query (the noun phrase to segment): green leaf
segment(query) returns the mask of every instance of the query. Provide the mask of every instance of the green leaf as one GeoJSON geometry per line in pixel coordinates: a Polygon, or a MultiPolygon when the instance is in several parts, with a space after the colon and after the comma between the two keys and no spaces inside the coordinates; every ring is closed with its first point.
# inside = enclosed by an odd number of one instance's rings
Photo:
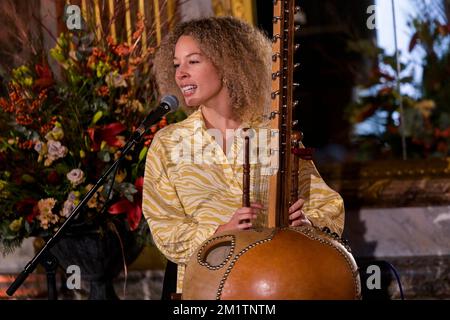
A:
{"type": "Polygon", "coordinates": [[[146,146],[142,148],[139,154],[139,162],[141,162],[144,158],[145,160],[146,155],[148,151],[148,146],[147,148],[146,146]]]}
{"type": "Polygon", "coordinates": [[[92,121],[91,122],[91,126],[95,125],[103,116],[103,112],[104,111],[101,110],[97,111],[93,117],[92,121]]]}
{"type": "Polygon", "coordinates": [[[30,176],[32,175],[27,174],[23,174],[21,178],[23,178],[21,179],[27,183],[34,183],[35,181],[34,177],[30,176]]]}
{"type": "Polygon", "coordinates": [[[68,173],[71,169],[66,163],[58,163],[55,167],[57,173],[61,175],[64,175],[68,173]]]}

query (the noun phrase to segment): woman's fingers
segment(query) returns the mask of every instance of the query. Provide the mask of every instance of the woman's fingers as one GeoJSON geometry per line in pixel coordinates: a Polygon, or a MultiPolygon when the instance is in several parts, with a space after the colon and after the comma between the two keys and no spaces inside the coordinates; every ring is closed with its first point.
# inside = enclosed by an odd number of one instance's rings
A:
{"type": "Polygon", "coordinates": [[[306,219],[300,219],[292,221],[291,226],[295,227],[300,226],[309,225],[307,226],[312,226],[312,224],[309,220],[305,218],[306,219]]]}
{"type": "Polygon", "coordinates": [[[236,210],[235,214],[239,214],[238,215],[250,213],[254,214],[258,214],[262,208],[262,205],[258,204],[251,204],[251,207],[243,207],[236,210]]]}
{"type": "Polygon", "coordinates": [[[306,201],[302,198],[299,198],[289,209],[289,213],[292,213],[296,211],[301,209],[303,206],[305,202],[306,201]]]}
{"type": "Polygon", "coordinates": [[[244,222],[246,223],[242,223],[238,224],[237,228],[241,230],[245,230],[250,228],[252,227],[252,223],[250,222],[244,222]]]}
{"type": "Polygon", "coordinates": [[[244,207],[242,208],[238,208],[240,209],[236,210],[235,214],[239,215],[251,213],[255,213],[256,215],[257,211],[257,210],[253,208],[249,207],[244,207]]]}
{"type": "Polygon", "coordinates": [[[244,220],[256,219],[257,215],[253,213],[246,213],[244,214],[240,214],[238,217],[239,222],[242,222],[244,220]]]}
{"type": "Polygon", "coordinates": [[[296,226],[308,225],[311,226],[312,224],[309,220],[305,215],[303,211],[304,210],[298,210],[289,215],[289,220],[291,220],[291,221],[290,225],[295,227],[296,226]]]}
{"type": "Polygon", "coordinates": [[[312,225],[311,223],[306,217],[302,209],[303,205],[304,205],[305,201],[303,198],[299,198],[289,209],[289,220],[291,221],[290,225],[295,227],[297,226],[308,225],[312,225]]]}
{"type": "Polygon", "coordinates": [[[259,203],[251,203],[251,207],[253,208],[262,209],[263,207],[263,205],[259,203]]]}
{"type": "MultiPolygon", "coordinates": [[[[261,203],[251,203],[249,207],[243,207],[236,210],[233,216],[227,225],[226,229],[238,229],[243,230],[248,229],[252,227],[252,223],[251,221],[257,218],[257,215],[263,207],[261,203]]],[[[225,228],[221,228],[221,230],[223,229],[225,228]]]]}
{"type": "Polygon", "coordinates": [[[297,210],[299,211],[295,211],[295,212],[290,214],[289,216],[289,220],[294,220],[298,219],[305,218],[305,216],[302,210],[297,210]]]}

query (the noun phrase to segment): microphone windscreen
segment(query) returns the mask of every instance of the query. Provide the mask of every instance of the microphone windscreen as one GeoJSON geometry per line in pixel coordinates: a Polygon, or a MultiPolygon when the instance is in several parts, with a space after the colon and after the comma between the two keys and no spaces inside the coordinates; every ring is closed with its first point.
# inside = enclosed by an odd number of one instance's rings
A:
{"type": "Polygon", "coordinates": [[[171,112],[175,111],[177,110],[179,106],[179,102],[176,96],[172,95],[165,95],[167,96],[163,96],[161,100],[161,104],[167,104],[170,108],[171,112]]]}

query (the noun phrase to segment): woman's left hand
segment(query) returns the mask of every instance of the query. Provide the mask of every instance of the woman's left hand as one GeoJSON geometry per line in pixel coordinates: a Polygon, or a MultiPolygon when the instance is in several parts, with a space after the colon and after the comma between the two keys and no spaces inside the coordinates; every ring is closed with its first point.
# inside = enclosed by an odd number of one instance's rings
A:
{"type": "Polygon", "coordinates": [[[302,209],[303,205],[304,205],[305,201],[304,199],[300,198],[289,208],[289,214],[290,226],[294,226],[292,227],[307,225],[312,226],[312,224],[305,215],[302,209]]]}

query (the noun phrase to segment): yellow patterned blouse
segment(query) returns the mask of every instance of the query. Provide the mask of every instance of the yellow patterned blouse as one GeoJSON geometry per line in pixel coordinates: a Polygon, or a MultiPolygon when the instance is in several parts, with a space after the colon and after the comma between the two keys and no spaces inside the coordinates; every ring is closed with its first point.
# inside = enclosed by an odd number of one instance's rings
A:
{"type": "MultiPolygon", "coordinates": [[[[242,138],[232,139],[226,155],[220,145],[221,141],[220,132],[206,128],[200,108],[183,121],[166,127],[156,133],[147,155],[143,195],[143,213],[148,222],[155,244],[168,259],[178,264],[177,285],[177,292],[181,294],[185,266],[190,257],[200,244],[215,233],[218,226],[228,222],[233,213],[242,205],[242,138]]],[[[312,161],[300,160],[299,195],[306,200],[303,209],[309,220],[316,226],[327,226],[333,231],[341,234],[343,230],[344,218],[343,200],[338,193],[329,188],[319,175],[312,161]]],[[[252,152],[250,190],[251,202],[260,202],[267,209],[268,179],[271,170],[271,163],[262,157],[255,156],[252,152]]],[[[267,145],[267,137],[261,128],[256,128],[258,140],[257,147],[261,149],[262,144],[267,145]]],[[[254,226],[264,226],[267,222],[267,211],[263,209],[254,226]]]]}

